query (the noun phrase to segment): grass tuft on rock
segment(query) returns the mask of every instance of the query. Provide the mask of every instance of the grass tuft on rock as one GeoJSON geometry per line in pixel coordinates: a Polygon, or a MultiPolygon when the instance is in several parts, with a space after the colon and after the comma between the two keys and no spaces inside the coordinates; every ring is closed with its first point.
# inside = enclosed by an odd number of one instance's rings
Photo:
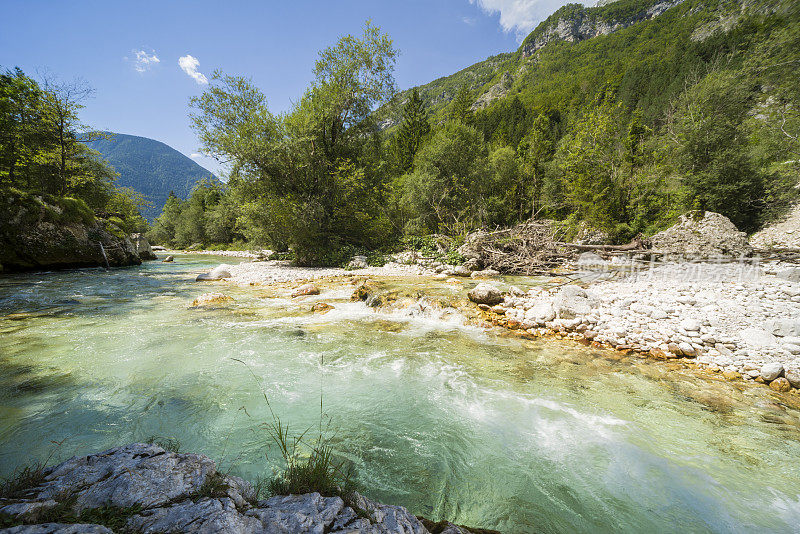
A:
{"type": "Polygon", "coordinates": [[[20,468],[13,473],[7,478],[0,480],[0,498],[11,499],[15,499],[24,497],[28,491],[39,486],[43,483],[48,471],[46,464],[37,462],[20,468]]]}

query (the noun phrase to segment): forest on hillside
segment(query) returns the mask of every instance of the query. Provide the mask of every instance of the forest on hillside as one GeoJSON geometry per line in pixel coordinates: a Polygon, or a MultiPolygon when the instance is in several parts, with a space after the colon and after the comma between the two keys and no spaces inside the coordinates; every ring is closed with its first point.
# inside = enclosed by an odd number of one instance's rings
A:
{"type": "Polygon", "coordinates": [[[480,110],[473,106],[479,92],[465,82],[449,100],[424,101],[425,87],[403,93],[398,105],[392,73],[397,52],[390,38],[368,22],[361,37],[347,36],[319,54],[312,84],[287,114],[271,114],[263,93],[246,78],[216,72],[210,90],[192,101],[192,119],[206,152],[233,163],[227,187],[204,183],[186,201],[171,198],[149,235],[157,242],[185,246],[195,243],[257,244],[293,253],[301,264],[338,264],[359,251],[387,249],[436,233],[459,237],[476,228],[506,226],[535,217],[555,219],[570,229],[582,224],[604,230],[618,243],[663,229],[688,209],[705,209],[726,214],[740,229],[751,232],[782,213],[797,197],[800,120],[800,90],[794,74],[800,61],[800,17],[796,3],[759,1],[744,8],[737,2],[692,0],[618,32],[576,43],[553,42],[528,58],[519,53],[496,64],[498,76],[513,67],[515,79],[507,94],[480,110]],[[400,119],[394,128],[381,129],[378,122],[393,105],[400,119]]]}

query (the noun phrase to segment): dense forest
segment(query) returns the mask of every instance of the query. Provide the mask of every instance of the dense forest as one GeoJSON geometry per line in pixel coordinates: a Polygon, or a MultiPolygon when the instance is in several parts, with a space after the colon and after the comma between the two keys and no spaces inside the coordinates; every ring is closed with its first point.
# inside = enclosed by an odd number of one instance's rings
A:
{"type": "MultiPolygon", "coordinates": [[[[800,89],[794,74],[800,62],[800,10],[794,2],[692,0],[612,33],[574,42],[554,41],[531,54],[520,51],[477,65],[482,76],[471,76],[469,69],[433,83],[435,99],[427,86],[396,94],[392,72],[397,52],[390,38],[368,22],[361,37],[347,36],[319,54],[312,84],[287,114],[271,114],[264,96],[247,78],[215,73],[211,88],[192,102],[192,120],[206,152],[233,164],[227,187],[203,183],[186,202],[172,197],[150,234],[156,241],[184,246],[194,243],[256,244],[293,252],[300,264],[339,263],[358,251],[381,249],[433,233],[461,236],[475,228],[511,225],[532,217],[556,219],[570,229],[586,223],[620,242],[663,229],[689,208],[723,212],[744,231],[752,232],[787,209],[797,195],[800,118],[800,89]],[[502,91],[491,101],[479,98],[500,84],[502,91]]],[[[578,5],[562,9],[542,25],[553,25],[553,17],[611,18],[638,11],[655,2],[621,0],[596,12],[578,5]]]]}
{"type": "Polygon", "coordinates": [[[80,123],[78,113],[82,107],[81,102],[91,94],[92,89],[82,82],[63,83],[48,77],[40,83],[25,74],[18,68],[0,73],[0,193],[26,201],[44,198],[68,211],[76,217],[84,219],[100,216],[118,232],[132,233],[145,231],[149,226],[139,213],[147,204],[140,194],[129,188],[116,186],[117,172],[84,143],[103,136],[80,123]]]}

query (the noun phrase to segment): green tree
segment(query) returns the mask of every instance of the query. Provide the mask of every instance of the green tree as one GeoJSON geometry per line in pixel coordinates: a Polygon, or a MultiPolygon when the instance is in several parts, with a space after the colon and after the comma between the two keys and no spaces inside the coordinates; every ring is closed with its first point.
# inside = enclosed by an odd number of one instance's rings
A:
{"type": "Polygon", "coordinates": [[[487,206],[485,201],[490,190],[490,177],[486,151],[481,134],[474,128],[458,122],[451,122],[435,133],[429,142],[416,155],[413,174],[404,176],[400,184],[404,189],[403,204],[409,215],[408,232],[420,234],[439,232],[458,235],[482,225],[487,221],[487,206]]]}
{"type": "Polygon", "coordinates": [[[366,156],[376,128],[370,112],[379,104],[388,101],[394,92],[393,70],[396,53],[390,38],[367,21],[362,37],[344,36],[333,46],[322,51],[314,69],[314,82],[287,116],[277,117],[269,112],[263,94],[247,80],[215,74],[215,84],[192,103],[196,110],[193,121],[207,152],[233,163],[232,177],[248,195],[242,217],[250,223],[264,225],[253,234],[287,240],[295,250],[298,262],[309,264],[339,262],[335,250],[355,246],[376,246],[388,237],[388,220],[380,206],[385,187],[383,176],[366,156]]]}
{"type": "Polygon", "coordinates": [[[393,140],[391,154],[395,167],[401,174],[412,169],[414,157],[430,131],[430,125],[417,88],[414,88],[411,95],[403,108],[403,117],[402,122],[393,140]]]}
{"type": "Polygon", "coordinates": [[[470,95],[470,93],[466,86],[461,86],[449,106],[449,111],[448,116],[449,120],[463,123],[464,124],[471,124],[474,120],[474,115],[472,110],[472,106],[474,101],[470,95]]]}
{"type": "Polygon", "coordinates": [[[748,152],[748,139],[742,124],[751,106],[750,94],[733,73],[721,71],[708,75],[691,85],[674,103],[669,117],[668,134],[675,149],[673,153],[673,163],[676,169],[683,177],[683,183],[688,191],[690,205],[695,208],[718,212],[728,216],[741,230],[752,231],[756,227],[764,188],[763,175],[753,165],[748,152]]]}

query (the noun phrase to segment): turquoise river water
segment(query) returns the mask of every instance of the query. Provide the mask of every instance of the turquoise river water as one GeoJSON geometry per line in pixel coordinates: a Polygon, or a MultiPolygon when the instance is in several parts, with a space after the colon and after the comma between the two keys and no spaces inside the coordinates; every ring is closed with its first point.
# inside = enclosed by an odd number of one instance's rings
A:
{"type": "Polygon", "coordinates": [[[195,274],[232,259],[179,254],[173,264],[153,262],[135,268],[0,276],[0,476],[33,459],[61,459],[155,436],[179,439],[182,450],[205,453],[232,472],[251,480],[271,474],[281,463],[262,426],[269,418],[262,388],[276,413],[296,431],[319,427],[321,394],[325,424],[337,454],[354,465],[364,494],[427,517],[510,532],[800,532],[800,415],[796,405],[766,388],[701,379],[667,366],[577,345],[509,338],[449,319],[381,313],[347,300],[351,286],[300,299],[279,298],[264,289],[192,282],[195,274]],[[212,310],[190,309],[193,297],[216,289],[237,299],[232,308],[212,310]],[[323,316],[307,311],[320,298],[337,308],[323,316]]]}

